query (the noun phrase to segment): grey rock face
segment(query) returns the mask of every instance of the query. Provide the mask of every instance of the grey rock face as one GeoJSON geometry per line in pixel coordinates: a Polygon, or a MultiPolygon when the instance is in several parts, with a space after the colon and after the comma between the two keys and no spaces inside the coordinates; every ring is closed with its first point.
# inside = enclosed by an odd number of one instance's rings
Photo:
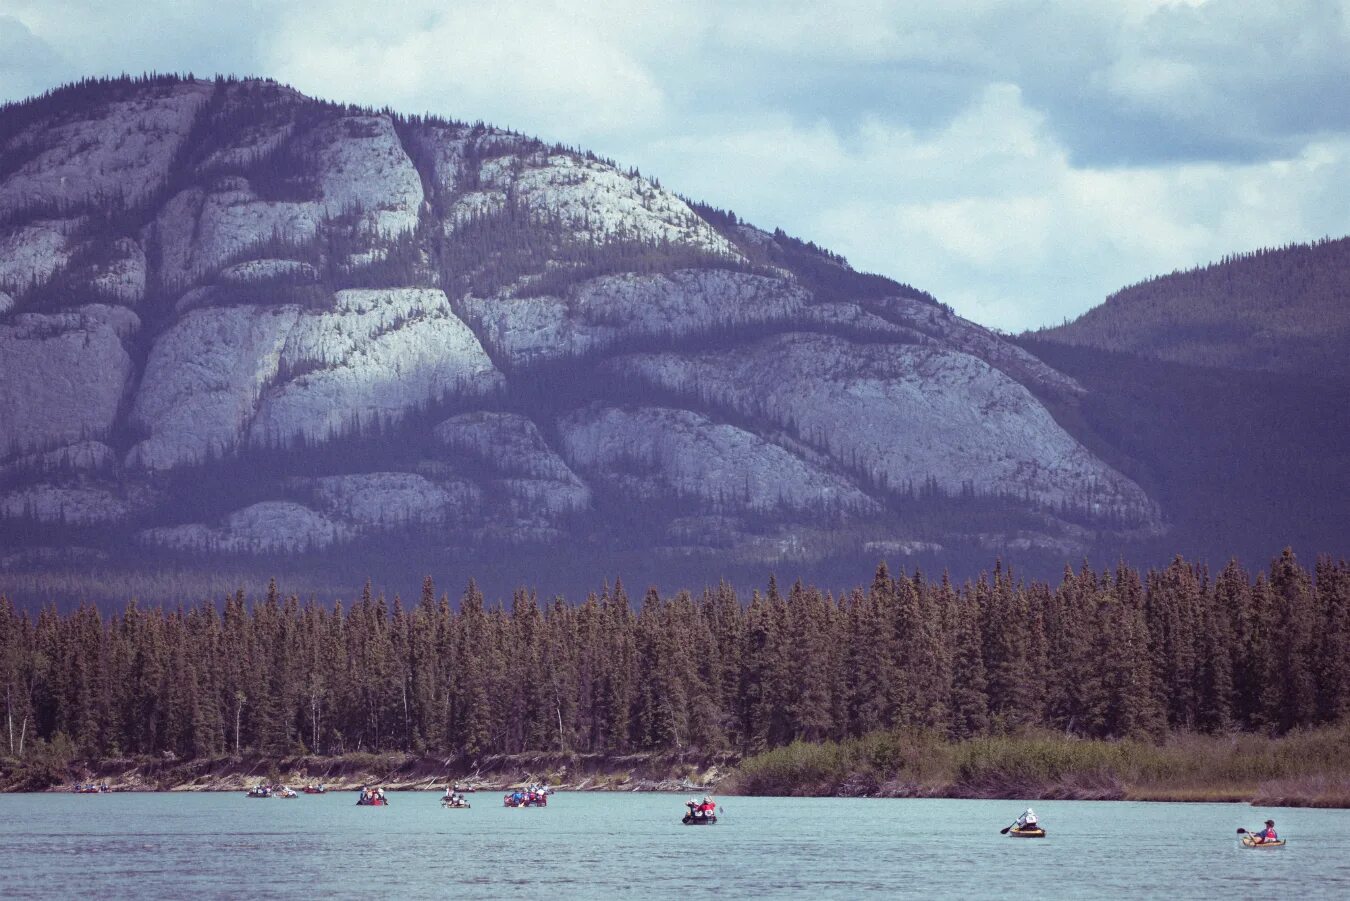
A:
{"type": "Polygon", "coordinates": [[[1045,506],[1071,505],[1145,521],[1156,519],[1157,511],[1138,486],[1098,460],[1066,433],[1024,387],[978,358],[959,351],[912,345],[861,345],[828,336],[797,333],[778,336],[737,351],[689,355],[664,354],[621,358],[613,364],[614,370],[742,414],[766,417],[834,458],[851,461],[873,479],[894,488],[932,484],[951,493],[969,487],[988,492],[1021,493],[1045,506]]]}
{"type": "Polygon", "coordinates": [[[347,290],[335,296],[333,309],[319,314],[302,313],[293,324],[280,351],[279,365],[283,370],[264,394],[248,433],[254,442],[284,442],[297,436],[316,442],[364,423],[395,420],[418,406],[452,396],[481,396],[502,387],[503,381],[472,331],[453,313],[448,300],[440,290],[393,289],[389,290],[347,290]]]}
{"type": "Polygon", "coordinates": [[[193,311],[162,335],[151,352],[132,411],[133,421],[150,434],[131,449],[127,463],[149,469],[165,469],[234,450],[256,413],[263,390],[275,378],[286,339],[301,315],[295,306],[274,307],[230,307],[193,311]]]}
{"type": "Polygon", "coordinates": [[[801,287],[784,280],[719,269],[681,270],[662,275],[621,274],[591,280],[578,285],[568,296],[532,295],[464,299],[469,316],[481,329],[489,345],[517,366],[594,354],[635,340],[684,337],[726,328],[781,323],[804,311],[810,297],[801,287]]]}
{"type": "Polygon", "coordinates": [[[4,367],[0,384],[0,455],[47,448],[106,433],[112,428],[133,374],[133,363],[122,342],[121,332],[136,320],[134,313],[93,306],[66,313],[45,315],[23,314],[11,325],[0,324],[0,367],[4,367]]]}
{"type": "Polygon", "coordinates": [[[687,410],[656,407],[620,408],[600,407],[580,411],[567,417],[560,425],[565,452],[585,470],[617,484],[625,493],[640,499],[667,496],[698,497],[715,511],[848,513],[858,515],[877,511],[879,505],[846,479],[752,433],[687,410]]]}
{"type": "Polygon", "coordinates": [[[299,551],[325,548],[353,536],[349,527],[300,504],[281,501],[254,504],[230,514],[220,526],[193,524],[147,529],[139,534],[144,543],[183,550],[254,554],[299,551]]]}
{"type": "Polygon", "coordinates": [[[0,213],[10,213],[30,206],[119,202],[137,204],[167,180],[174,155],[212,91],[211,85],[197,81],[161,86],[148,86],[129,97],[98,103],[72,113],[57,109],[20,132],[1,139],[5,152],[27,155],[28,161],[0,184],[0,213]]]}

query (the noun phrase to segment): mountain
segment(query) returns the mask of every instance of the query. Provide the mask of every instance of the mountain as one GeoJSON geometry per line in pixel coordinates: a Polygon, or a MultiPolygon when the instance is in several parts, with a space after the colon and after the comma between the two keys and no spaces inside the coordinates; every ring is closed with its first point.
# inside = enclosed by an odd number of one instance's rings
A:
{"type": "Polygon", "coordinates": [[[1084,402],[1059,414],[1079,438],[1164,503],[1171,528],[1165,539],[1135,545],[1135,552],[1149,559],[1180,552],[1219,561],[1232,554],[1259,560],[1281,544],[1343,554],[1350,543],[1350,371],[1345,348],[1350,345],[1350,238],[1236,255],[1195,270],[1164,276],[1124,289],[1073,322],[1022,336],[1017,343],[1085,387],[1084,402]]]}
{"type": "Polygon", "coordinates": [[[1173,362],[1240,369],[1350,375],[1345,349],[1350,343],[1350,237],[1236,255],[1206,266],[1151,279],[1123,289],[1072,322],[1032,334],[1037,340],[1139,354],[1173,362]]]}
{"type": "Polygon", "coordinates": [[[638,564],[703,580],[727,567],[877,558],[932,559],[1042,552],[1056,560],[1162,535],[1170,512],[1126,470],[1145,471],[1092,421],[1095,399],[1082,381],[904,284],[852,270],[839,255],[684,198],[594,155],[486,126],[329,104],[268,80],[156,78],[85,81],[0,110],[0,575],[12,584],[65,574],[78,586],[139,584],[130,576],[182,572],[256,573],[296,567],[342,579],[426,572],[585,573],[588,579],[638,564]]]}

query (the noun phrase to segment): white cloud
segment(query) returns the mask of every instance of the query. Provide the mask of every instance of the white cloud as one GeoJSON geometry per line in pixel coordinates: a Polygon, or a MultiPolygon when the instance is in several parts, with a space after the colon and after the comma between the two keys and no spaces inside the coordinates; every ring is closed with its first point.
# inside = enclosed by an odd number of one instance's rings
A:
{"type": "Polygon", "coordinates": [[[518,6],[488,2],[446,3],[404,3],[395,17],[385,6],[354,7],[334,2],[325,16],[308,5],[294,8],[280,20],[272,38],[264,41],[264,61],[270,74],[307,92],[378,106],[391,105],[443,112],[466,118],[493,118],[500,124],[560,136],[588,137],[660,120],[664,96],[643,67],[620,42],[609,40],[568,4],[544,2],[518,6]]]}
{"type": "Polygon", "coordinates": [[[12,97],[0,97],[0,102],[42,92],[53,86],[52,82],[60,78],[65,67],[59,56],[48,43],[39,38],[20,20],[12,16],[0,14],[0,82],[13,92],[12,97]]]}

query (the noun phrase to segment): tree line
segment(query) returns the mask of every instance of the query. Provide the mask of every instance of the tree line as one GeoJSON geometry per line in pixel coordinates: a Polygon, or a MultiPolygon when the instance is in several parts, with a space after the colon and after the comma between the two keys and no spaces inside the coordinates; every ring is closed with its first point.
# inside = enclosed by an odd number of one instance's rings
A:
{"type": "Polygon", "coordinates": [[[576,604],[519,590],[509,602],[490,605],[471,581],[456,606],[428,580],[412,606],[366,591],[351,605],[303,602],[272,587],[252,604],[241,591],[223,601],[169,609],[128,606],[107,618],[89,604],[64,614],[51,606],[31,616],[0,596],[0,704],[5,709],[0,755],[20,759],[55,744],[84,756],[333,753],[394,750],[478,758],[489,754],[544,750],[616,753],[689,749],[757,752],[800,740],[842,740],[884,729],[915,728],[948,740],[1045,727],[1079,736],[1159,738],[1171,731],[1276,733],[1340,719],[1350,712],[1350,564],[1323,556],[1310,573],[1287,551],[1254,576],[1234,560],[1216,574],[1179,558],[1161,570],[1066,568],[1058,584],[1022,580],[1002,565],[962,585],[878,568],[870,584],[835,595],[797,582],[784,592],[773,579],[745,603],[728,584],[664,597],[652,588],[636,604],[618,582],[576,604]]]}

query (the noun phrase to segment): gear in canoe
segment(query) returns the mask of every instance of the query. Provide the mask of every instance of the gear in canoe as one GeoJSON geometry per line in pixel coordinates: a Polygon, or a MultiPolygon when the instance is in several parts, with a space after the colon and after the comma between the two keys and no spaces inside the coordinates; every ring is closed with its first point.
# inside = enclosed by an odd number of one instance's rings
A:
{"type": "Polygon", "coordinates": [[[1044,829],[1040,824],[1033,809],[1027,808],[1011,826],[1004,828],[1001,832],[1011,837],[1030,838],[1043,838],[1047,835],[1044,829]]]}
{"type": "Polygon", "coordinates": [[[717,822],[715,801],[709,796],[704,796],[701,802],[692,798],[685,804],[687,811],[681,822],[686,825],[711,825],[717,822]]]}

